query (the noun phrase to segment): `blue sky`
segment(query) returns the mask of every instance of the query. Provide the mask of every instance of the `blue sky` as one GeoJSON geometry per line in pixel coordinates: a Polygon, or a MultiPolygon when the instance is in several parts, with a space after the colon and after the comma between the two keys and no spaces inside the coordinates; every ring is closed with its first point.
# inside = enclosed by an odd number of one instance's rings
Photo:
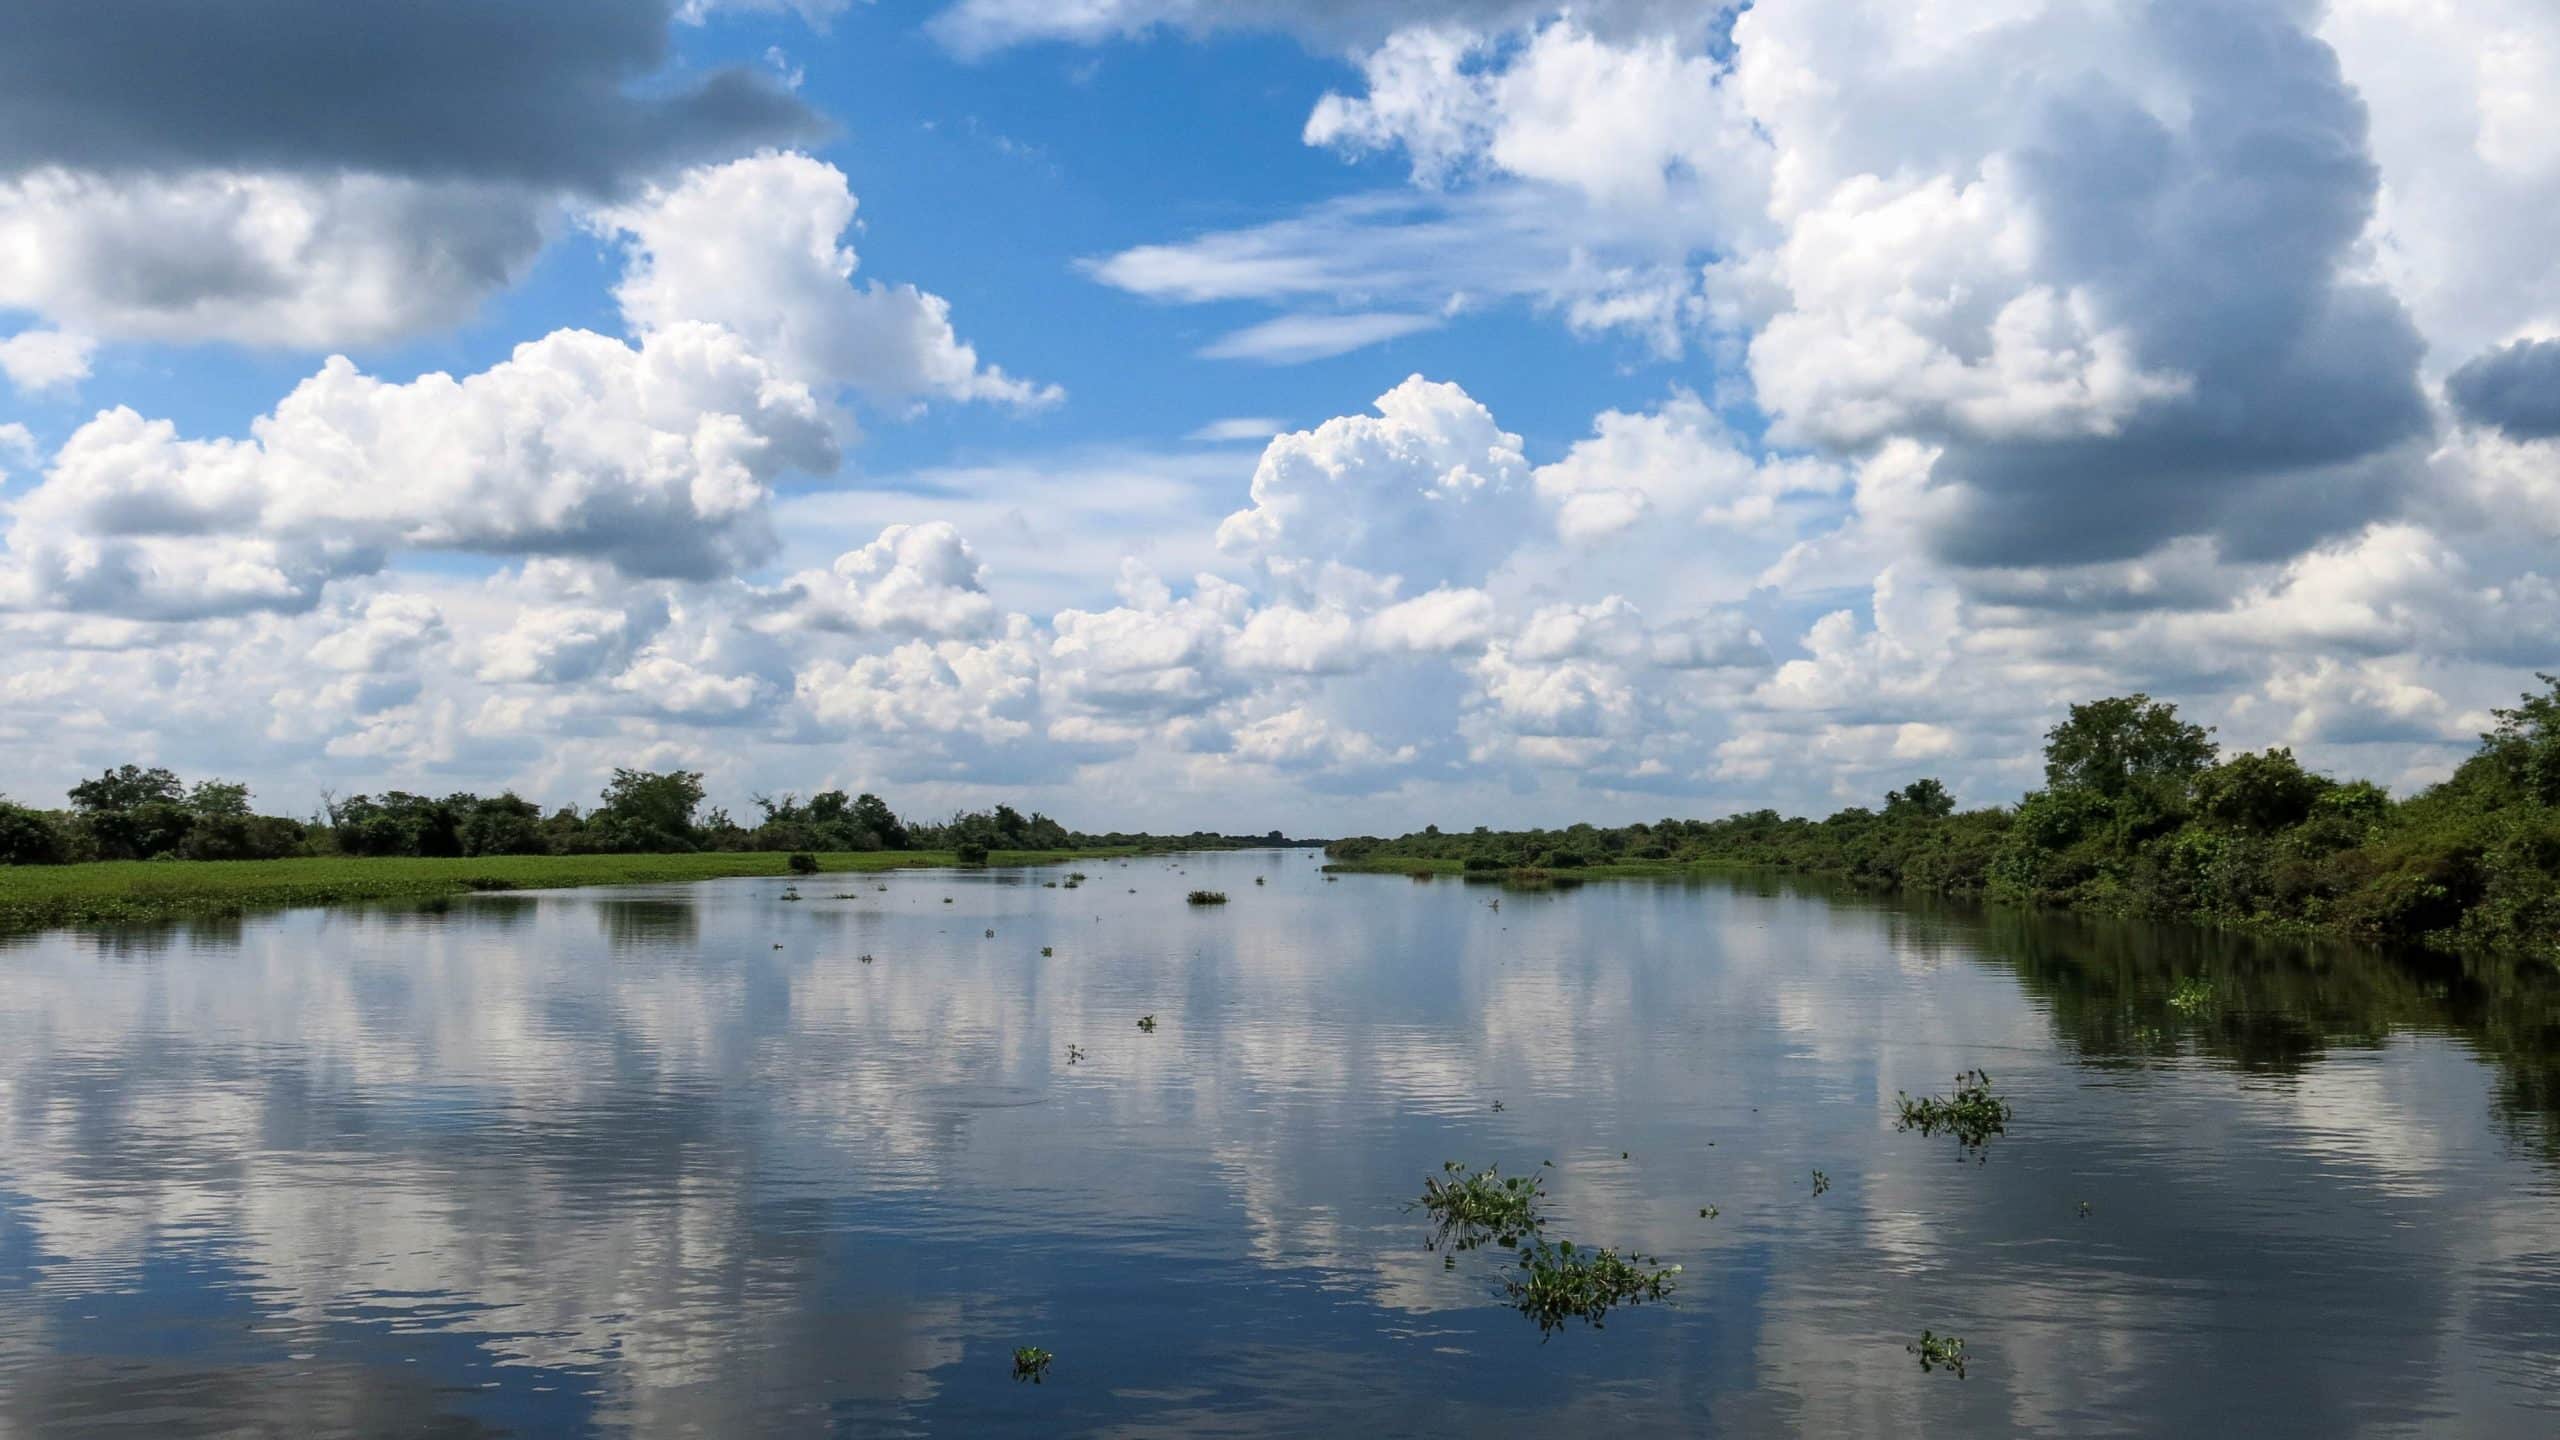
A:
{"type": "Polygon", "coordinates": [[[2522,0],[2422,26],[2389,0],[2009,0],[1955,17],[1852,0],[1769,0],[1746,11],[1623,0],[1564,11],[1496,0],[874,4],[574,0],[534,23],[500,5],[335,16],[314,0],[242,0],[195,32],[140,36],[69,13],[0,20],[0,341],[4,791],[34,801],[126,758],[239,776],[285,810],[330,789],[496,787],[576,801],[616,763],[700,767],[732,805],[753,790],[874,787],[913,810],[1023,798],[1079,824],[1344,829],[1836,807],[1931,772],[1985,804],[2033,786],[2036,736],[2071,700],[2146,688],[2252,745],[2411,787],[2445,773],[2560,626],[2559,263],[2536,237],[2560,220],[2560,20],[2522,0]]]}

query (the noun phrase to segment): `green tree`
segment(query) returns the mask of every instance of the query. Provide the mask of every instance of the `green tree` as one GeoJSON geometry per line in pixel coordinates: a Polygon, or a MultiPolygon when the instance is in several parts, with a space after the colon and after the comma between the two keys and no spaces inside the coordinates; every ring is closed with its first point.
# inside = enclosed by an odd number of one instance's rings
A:
{"type": "Polygon", "coordinates": [[[1904,788],[1888,792],[1884,813],[1888,818],[1940,818],[1952,814],[1956,806],[1954,795],[1938,779],[1925,777],[1914,781],[1904,788]]]}
{"type": "Polygon", "coordinates": [[[856,826],[876,837],[880,846],[885,849],[900,850],[913,848],[908,829],[879,796],[865,792],[855,799],[851,813],[856,826]]]}
{"type": "Polygon", "coordinates": [[[2272,748],[2262,753],[2241,753],[2203,772],[2195,780],[2196,812],[2217,825],[2266,835],[2301,824],[2334,782],[2302,768],[2288,748],[2272,748]]]}
{"type": "Polygon", "coordinates": [[[50,817],[41,812],[0,799],[0,864],[13,865],[58,864],[67,859],[64,838],[50,817]]]}
{"type": "Polygon", "coordinates": [[[2542,693],[2525,692],[2516,708],[2492,710],[2497,726],[2483,736],[2483,754],[2524,796],[2543,806],[2560,805],[2560,676],[2536,674],[2547,689],[2542,693]]]}
{"type": "Polygon", "coordinates": [[[652,772],[617,767],[602,794],[602,804],[591,823],[603,831],[607,849],[644,853],[692,850],[696,844],[694,816],[704,797],[701,772],[674,771],[652,772]]]}
{"type": "Polygon", "coordinates": [[[196,819],[186,804],[184,788],[176,774],[162,767],[145,768],[127,764],[70,787],[69,795],[78,818],[102,859],[136,859],[176,853],[196,819]]]}
{"type": "Polygon", "coordinates": [[[2048,732],[2045,750],[2047,785],[2055,790],[2084,789],[2113,798],[2135,790],[2182,786],[2213,763],[2217,752],[2209,729],[2179,721],[2174,705],[2137,694],[2072,705],[2067,718],[2048,732]]]}

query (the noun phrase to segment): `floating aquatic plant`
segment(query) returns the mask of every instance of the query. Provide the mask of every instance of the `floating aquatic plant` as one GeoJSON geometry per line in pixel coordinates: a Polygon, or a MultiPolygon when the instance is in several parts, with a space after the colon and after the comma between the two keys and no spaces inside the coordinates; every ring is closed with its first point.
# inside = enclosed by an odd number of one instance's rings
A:
{"type": "Polygon", "coordinates": [[[1053,1353],[1037,1346],[1022,1346],[1013,1351],[1013,1378],[1017,1381],[1027,1380],[1035,1384],[1043,1382],[1054,1357],[1053,1353]]]}
{"type": "Polygon", "coordinates": [[[1228,898],[1224,892],[1201,889],[1194,889],[1187,894],[1187,903],[1194,906],[1220,905],[1227,903],[1228,898]]]}
{"type": "Polygon", "coordinates": [[[1542,1179],[1537,1173],[1504,1178],[1496,1165],[1472,1173],[1462,1162],[1448,1161],[1441,1176],[1427,1178],[1422,1197],[1407,1209],[1425,1209],[1435,1220],[1435,1229],[1425,1248],[1469,1251],[1489,1242],[1509,1249],[1541,1232],[1544,1221],[1538,1206],[1543,1199],[1542,1179]]]}
{"type": "Polygon", "coordinates": [[[1700,1208],[1699,1213],[1700,1218],[1713,1219],[1720,1215],[1720,1207],[1711,1205],[1700,1208]]]}
{"type": "Polygon", "coordinates": [[[1897,1091],[1898,1130],[1916,1130],[1928,1137],[1944,1132],[1954,1134],[1964,1151],[1978,1155],[1991,1137],[2003,1133],[2014,1111],[2007,1101],[1991,1093],[1987,1073],[1977,1069],[1957,1074],[1955,1092],[1949,1097],[1930,1096],[1916,1099],[1897,1091]]]}
{"type": "Polygon", "coordinates": [[[2215,1008],[2216,997],[2214,984],[2204,978],[2191,976],[2180,981],[2171,991],[2167,998],[2168,1005],[2181,1013],[2192,1017],[2204,1014],[2215,1008]]]}
{"type": "Polygon", "coordinates": [[[874,956],[865,952],[858,957],[859,963],[867,965],[874,963],[874,956]]]}
{"type": "Polygon", "coordinates": [[[1137,1022],[1137,1028],[1146,1033],[1153,1033],[1157,1027],[1156,1017],[1152,1014],[1148,1014],[1141,1017],[1137,1022]]]}
{"type": "Polygon", "coordinates": [[[1265,884],[1265,878],[1261,876],[1256,876],[1253,881],[1257,886],[1261,886],[1265,884]]]}
{"type": "Polygon", "coordinates": [[[1950,1370],[1961,1380],[1966,1375],[1966,1343],[1960,1336],[1936,1336],[1933,1331],[1925,1329],[1918,1342],[1905,1349],[1918,1357],[1920,1367],[1925,1373],[1942,1368],[1950,1370]]]}
{"type": "Polygon", "coordinates": [[[1812,1171],[1812,1195],[1817,1198],[1826,1192],[1831,1186],[1830,1180],[1826,1173],[1818,1168],[1812,1171]]]}
{"type": "Polygon", "coordinates": [[[1682,1266],[1663,1266],[1658,1257],[1598,1248],[1577,1248],[1572,1241],[1540,1242],[1521,1252],[1518,1271],[1506,1281],[1506,1288],[1517,1309],[1537,1322],[1543,1333],[1551,1334],[1570,1320],[1580,1319],[1595,1329],[1603,1328],[1608,1311],[1618,1306],[1639,1304],[1670,1295],[1682,1266]]]}
{"type": "Polygon", "coordinates": [[[1079,1062],[1085,1058],[1086,1053],[1080,1046],[1071,1043],[1067,1048],[1067,1063],[1072,1065],[1079,1062]]]}
{"type": "Polygon", "coordinates": [[[994,938],[995,932],[991,927],[984,931],[984,938],[994,938]]]}
{"type": "Polygon", "coordinates": [[[1049,946],[1042,946],[1040,952],[1042,957],[1052,957],[1054,953],[1053,947],[1049,946]]]}

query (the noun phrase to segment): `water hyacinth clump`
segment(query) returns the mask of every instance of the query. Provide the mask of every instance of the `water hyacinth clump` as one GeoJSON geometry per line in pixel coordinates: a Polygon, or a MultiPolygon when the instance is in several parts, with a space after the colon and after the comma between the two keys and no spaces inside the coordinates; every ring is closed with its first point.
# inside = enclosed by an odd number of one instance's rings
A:
{"type": "Polygon", "coordinates": [[[1595,1329],[1603,1328],[1608,1312],[1618,1306],[1639,1304],[1669,1296],[1682,1266],[1663,1266],[1658,1257],[1593,1248],[1578,1248],[1571,1241],[1540,1242],[1522,1251],[1518,1269],[1505,1283],[1515,1307],[1538,1323],[1542,1333],[1551,1334],[1570,1320],[1580,1319],[1595,1329]]]}
{"type": "Polygon", "coordinates": [[[1467,1251],[1489,1242],[1509,1249],[1539,1233],[1544,1222],[1539,1206],[1544,1197],[1540,1175],[1503,1177],[1497,1165],[1472,1173],[1462,1162],[1448,1161],[1441,1176],[1427,1178],[1423,1195],[1412,1207],[1428,1211],[1436,1225],[1425,1248],[1467,1251]]]}
{"type": "Polygon", "coordinates": [[[1157,1029],[1157,1021],[1153,1013],[1141,1017],[1137,1022],[1137,1028],[1143,1032],[1152,1033],[1157,1029]]]}
{"type": "Polygon", "coordinates": [[[1194,906],[1221,905],[1227,903],[1228,898],[1223,892],[1201,889],[1194,889],[1187,894],[1187,903],[1194,906]]]}
{"type": "Polygon", "coordinates": [[[1037,1346],[1022,1346],[1013,1351],[1013,1378],[1017,1381],[1027,1380],[1035,1384],[1042,1383],[1054,1358],[1053,1353],[1037,1346]]]}
{"type": "Polygon", "coordinates": [[[2014,1112],[2006,1100],[1991,1093],[1987,1074],[1978,1069],[1957,1074],[1955,1091],[1951,1096],[1914,1098],[1897,1091],[1898,1116],[1896,1129],[1916,1130],[1928,1137],[1944,1132],[1954,1134],[1966,1152],[1980,1152],[1991,1137],[2003,1133],[2014,1112]]]}
{"type": "Polygon", "coordinates": [[[1966,1375],[1966,1349],[1964,1339],[1956,1336],[1938,1336],[1926,1329],[1918,1341],[1905,1350],[1917,1356],[1923,1373],[1942,1368],[1950,1370],[1961,1380],[1966,1375]]]}
{"type": "Polygon", "coordinates": [[[2215,1008],[2216,998],[2214,985],[2204,978],[2191,976],[2180,981],[2170,992],[2166,1002],[2171,1008],[2191,1017],[2206,1014],[2215,1008]]]}

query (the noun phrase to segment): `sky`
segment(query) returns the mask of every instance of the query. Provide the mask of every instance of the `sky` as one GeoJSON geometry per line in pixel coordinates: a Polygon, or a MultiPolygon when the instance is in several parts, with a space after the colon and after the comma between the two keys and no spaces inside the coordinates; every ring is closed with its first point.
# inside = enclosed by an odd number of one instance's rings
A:
{"type": "Polygon", "coordinates": [[[2039,739],[2073,702],[2139,690],[2175,702],[2230,747],[2290,746],[2312,766],[2411,790],[2443,777],[2560,650],[2560,19],[2548,0],[1598,0],[1563,9],[1505,0],[444,0],[198,0],[138,26],[115,7],[39,3],[0,10],[0,788],[30,804],[127,760],[248,781],[262,809],[307,814],[326,792],[495,790],[588,804],[613,766],[693,769],[737,813],[758,793],[874,790],[911,815],[1008,802],[1082,827],[1346,833],[1830,810],[1934,774],[1970,805],[2008,803],[2040,782],[2039,739]]]}

